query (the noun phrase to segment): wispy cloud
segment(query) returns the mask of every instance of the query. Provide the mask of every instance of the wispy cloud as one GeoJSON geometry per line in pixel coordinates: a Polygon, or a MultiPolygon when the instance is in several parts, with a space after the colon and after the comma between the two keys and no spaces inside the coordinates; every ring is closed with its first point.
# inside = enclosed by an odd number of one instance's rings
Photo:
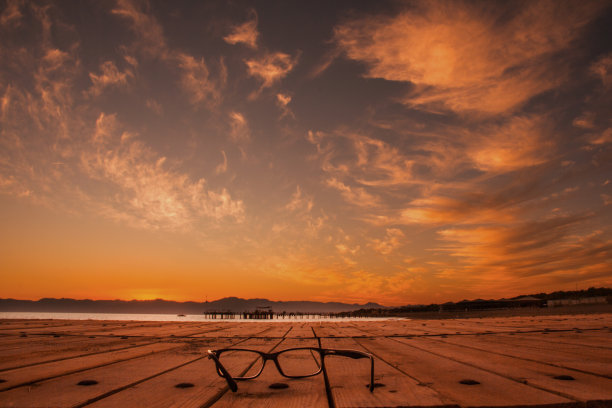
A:
{"type": "Polygon", "coordinates": [[[440,231],[441,239],[446,242],[445,250],[459,260],[458,270],[469,270],[472,275],[488,281],[499,279],[503,281],[514,281],[518,278],[537,278],[540,284],[551,283],[560,278],[570,280],[586,280],[599,277],[609,266],[609,261],[612,250],[612,242],[599,232],[588,234],[580,234],[578,226],[593,216],[582,215],[555,217],[542,221],[534,221],[517,223],[511,226],[495,226],[445,229],[440,231]]]}
{"type": "Polygon", "coordinates": [[[19,26],[22,17],[21,8],[23,2],[19,0],[10,0],[6,3],[6,7],[0,15],[0,26],[6,27],[11,26],[19,26]]]}
{"type": "Polygon", "coordinates": [[[215,168],[215,174],[222,174],[227,172],[228,165],[227,158],[225,151],[221,151],[223,157],[223,161],[215,168]]]}
{"type": "Polygon", "coordinates": [[[251,48],[256,49],[257,47],[257,41],[259,34],[257,30],[257,15],[253,11],[253,18],[250,20],[242,24],[233,27],[231,33],[223,38],[227,43],[232,44],[244,44],[251,48]]]}
{"type": "Polygon", "coordinates": [[[245,60],[247,66],[249,75],[254,77],[261,81],[261,89],[270,87],[283,78],[293,69],[298,59],[286,53],[278,52],[264,54],[263,56],[245,60]]]}
{"type": "Polygon", "coordinates": [[[248,142],[250,139],[250,131],[248,123],[244,115],[238,112],[232,111],[229,115],[230,125],[230,129],[229,134],[230,138],[233,142],[238,143],[248,142]]]}
{"type": "Polygon", "coordinates": [[[302,192],[301,188],[297,185],[296,190],[293,194],[289,203],[284,207],[290,211],[294,211],[301,210],[309,213],[312,209],[314,204],[311,197],[305,197],[302,192]]]}
{"type": "Polygon", "coordinates": [[[100,67],[100,74],[92,73],[88,74],[93,85],[89,89],[88,93],[94,96],[100,95],[105,88],[114,87],[121,88],[126,86],[130,77],[133,77],[133,73],[129,68],[124,71],[120,71],[112,61],[105,61],[100,67]]]}
{"type": "Polygon", "coordinates": [[[612,143],[612,128],[608,128],[606,129],[600,133],[591,135],[589,138],[589,143],[593,145],[603,145],[607,144],[612,143]]]}
{"type": "Polygon", "coordinates": [[[129,0],[118,0],[117,5],[111,12],[130,21],[132,29],[136,36],[135,42],[130,48],[133,52],[141,54],[148,58],[158,59],[176,68],[180,74],[179,82],[183,90],[189,97],[190,102],[196,106],[203,103],[209,107],[217,105],[221,99],[221,90],[224,86],[227,78],[227,73],[225,65],[222,59],[219,61],[216,75],[212,75],[208,66],[203,57],[197,57],[182,51],[172,49],[168,46],[162,25],[151,15],[145,12],[136,2],[129,0]]]}
{"type": "Polygon", "coordinates": [[[459,112],[474,111],[490,114],[496,114],[514,110],[532,97],[556,86],[565,79],[565,74],[553,57],[555,53],[566,48],[584,26],[603,5],[599,2],[576,4],[545,1],[523,3],[521,9],[510,11],[503,8],[483,8],[468,2],[435,1],[417,3],[416,7],[391,17],[367,17],[350,21],[335,28],[335,40],[349,58],[365,62],[368,68],[367,77],[414,83],[415,89],[404,99],[407,104],[433,110],[446,109],[459,112]]]}
{"type": "Polygon", "coordinates": [[[400,247],[405,239],[405,235],[400,229],[396,228],[387,228],[386,231],[385,237],[381,239],[373,239],[371,243],[372,248],[377,252],[384,255],[388,255],[396,249],[400,247]]]}
{"type": "Polygon", "coordinates": [[[605,87],[609,87],[612,83],[612,53],[603,56],[597,61],[592,64],[590,69],[592,73],[600,78],[605,87]]]}
{"type": "Polygon", "coordinates": [[[294,117],[294,115],[290,108],[289,107],[290,102],[291,104],[292,97],[289,95],[281,93],[277,93],[276,98],[277,102],[277,106],[281,109],[282,113],[281,118],[288,116],[290,117],[294,117]]]}
{"type": "Polygon", "coordinates": [[[158,115],[162,115],[163,113],[163,108],[161,104],[162,103],[160,103],[154,99],[150,99],[152,98],[146,100],[145,104],[147,108],[154,112],[158,115]]]}
{"type": "MultiPolygon", "coordinates": [[[[44,37],[31,52],[22,48],[24,67],[23,80],[14,86],[2,82],[1,125],[0,151],[13,152],[9,155],[0,154],[1,188],[4,193],[24,197],[50,207],[60,207],[69,212],[98,214],[135,227],[158,230],[189,231],[207,223],[241,223],[245,216],[245,205],[222,186],[210,187],[204,178],[191,175],[170,159],[154,150],[147,142],[147,138],[125,128],[116,114],[103,114],[91,105],[91,96],[99,95],[110,87],[125,88],[134,76],[133,68],[138,64],[133,57],[126,57],[127,67],[122,72],[111,59],[101,63],[98,72],[90,72],[91,86],[82,90],[78,86],[82,72],[82,62],[78,57],[77,42],[61,48],[55,47],[51,33],[54,22],[49,15],[51,8],[37,9],[33,16],[43,29],[44,37]],[[90,119],[98,115],[95,125],[90,119]]],[[[179,55],[166,51],[161,31],[152,26],[151,34],[141,33],[143,42],[161,42],[148,50],[162,56],[175,58],[179,55]]],[[[130,2],[118,2],[124,8],[115,12],[128,15],[139,29],[145,31],[147,25],[157,23],[131,7],[130,2]]],[[[198,72],[204,69],[199,61],[182,54],[186,71],[198,72]]],[[[194,74],[192,88],[208,97],[205,90],[197,89],[198,77],[194,74]]],[[[2,53],[15,52],[13,48],[3,47],[2,53]]],[[[158,107],[142,100],[143,106],[158,107]]]]}
{"type": "Polygon", "coordinates": [[[114,217],[125,220],[129,219],[138,226],[149,228],[164,228],[181,230],[190,229],[192,224],[200,217],[207,217],[219,220],[230,218],[240,222],[244,217],[244,205],[242,201],[233,199],[225,189],[215,191],[208,188],[205,180],[201,178],[193,181],[185,174],[166,168],[166,157],[157,155],[134,135],[126,132],[121,132],[115,116],[101,114],[96,122],[96,129],[91,140],[95,143],[96,151],[87,151],[81,154],[82,166],[89,177],[117,188],[116,192],[106,208],[114,208],[114,217]]]}
{"type": "Polygon", "coordinates": [[[352,187],[335,178],[330,178],[326,180],[327,186],[339,191],[346,201],[350,204],[362,207],[375,207],[379,201],[376,197],[368,193],[363,187],[352,187]]]}
{"type": "Polygon", "coordinates": [[[203,58],[197,59],[190,55],[182,53],[177,53],[176,58],[178,62],[178,66],[182,72],[180,82],[183,89],[186,93],[190,95],[190,100],[192,104],[197,105],[201,103],[205,103],[210,106],[216,106],[220,101],[221,97],[220,88],[225,84],[225,67],[221,68],[222,75],[216,81],[211,79],[209,70],[203,58]]]}
{"type": "Polygon", "coordinates": [[[546,127],[546,121],[540,117],[516,117],[501,125],[489,125],[484,127],[476,132],[466,135],[466,146],[467,152],[476,168],[483,171],[499,173],[534,166],[545,162],[554,152],[555,143],[551,137],[550,132],[546,127]]]}
{"type": "Polygon", "coordinates": [[[117,0],[116,7],[112,9],[112,13],[131,21],[133,31],[136,35],[137,47],[141,52],[147,55],[164,59],[169,57],[169,51],[163,29],[156,19],[151,15],[143,11],[135,1],[129,0],[117,0]]]}

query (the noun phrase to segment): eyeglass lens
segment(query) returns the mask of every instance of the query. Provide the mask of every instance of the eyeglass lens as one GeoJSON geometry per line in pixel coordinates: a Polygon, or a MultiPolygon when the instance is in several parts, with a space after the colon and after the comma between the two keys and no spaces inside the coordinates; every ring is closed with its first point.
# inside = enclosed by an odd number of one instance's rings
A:
{"type": "Polygon", "coordinates": [[[284,374],[288,376],[307,376],[315,374],[319,372],[321,368],[321,359],[319,351],[308,349],[299,349],[297,350],[289,350],[281,352],[278,356],[278,362],[284,374]]]}
{"type": "Polygon", "coordinates": [[[260,354],[252,351],[231,350],[220,354],[219,359],[220,362],[234,379],[245,379],[252,378],[258,375],[263,368],[264,360],[260,354]]]}

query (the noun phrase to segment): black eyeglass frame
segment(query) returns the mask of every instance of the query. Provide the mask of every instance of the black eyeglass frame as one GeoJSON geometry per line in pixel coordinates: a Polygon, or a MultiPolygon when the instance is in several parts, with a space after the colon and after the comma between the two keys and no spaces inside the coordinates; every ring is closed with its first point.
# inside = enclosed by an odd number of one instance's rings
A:
{"type": "Polygon", "coordinates": [[[355,359],[370,358],[370,380],[369,389],[372,393],[374,389],[374,360],[372,355],[368,353],[356,350],[336,349],[330,349],[314,347],[300,347],[298,348],[291,348],[272,353],[267,353],[256,350],[237,348],[230,348],[207,351],[208,357],[215,362],[217,374],[221,377],[225,378],[232,392],[237,392],[237,385],[236,381],[241,381],[253,379],[257,377],[262,373],[267,361],[272,360],[281,375],[288,378],[305,378],[314,376],[320,374],[323,370],[324,366],[325,356],[340,356],[355,359]],[[321,363],[318,370],[312,374],[296,376],[288,375],[284,373],[278,360],[278,356],[286,351],[306,350],[319,353],[321,363]],[[256,353],[260,355],[263,360],[260,370],[256,374],[246,377],[232,377],[219,359],[221,354],[232,351],[239,351],[256,353]]]}

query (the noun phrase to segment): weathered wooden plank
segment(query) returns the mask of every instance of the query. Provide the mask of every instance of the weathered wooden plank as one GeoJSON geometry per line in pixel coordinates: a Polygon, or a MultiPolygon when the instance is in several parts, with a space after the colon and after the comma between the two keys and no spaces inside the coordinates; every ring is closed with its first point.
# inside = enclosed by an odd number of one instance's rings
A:
{"type": "Polygon", "coordinates": [[[602,328],[612,323],[609,319],[608,315],[587,315],[559,316],[553,315],[551,316],[540,316],[536,317],[530,316],[519,316],[512,318],[503,318],[466,319],[469,320],[477,320],[481,326],[496,332],[506,329],[523,330],[534,330],[534,331],[547,329],[552,330],[567,330],[575,328],[587,329],[602,328]]]}
{"type": "Polygon", "coordinates": [[[147,340],[130,340],[111,338],[99,338],[97,339],[81,338],[70,342],[41,345],[25,345],[22,348],[13,350],[10,354],[3,354],[0,358],[0,372],[21,367],[48,362],[96,354],[153,343],[147,340]]]}
{"type": "Polygon", "coordinates": [[[36,407],[42,404],[52,407],[67,407],[82,406],[109,392],[114,391],[162,373],[168,370],[176,369],[182,365],[203,357],[201,350],[194,350],[190,347],[177,347],[173,349],[146,355],[140,357],[70,374],[39,382],[31,386],[17,388],[0,393],[0,406],[36,407]],[[79,386],[80,381],[95,381],[98,383],[88,386],[79,386]]]}
{"type": "Polygon", "coordinates": [[[605,330],[587,331],[555,332],[525,333],[521,333],[517,338],[530,339],[536,339],[541,340],[541,336],[545,333],[547,337],[546,340],[549,343],[557,343],[561,345],[561,347],[566,344],[582,346],[586,346],[585,350],[588,350],[588,347],[592,347],[612,349],[612,332],[606,328],[605,330]]]}
{"type": "Polygon", "coordinates": [[[105,334],[117,329],[139,325],[139,322],[112,322],[88,320],[81,320],[75,321],[72,324],[68,321],[64,324],[53,326],[40,325],[38,326],[32,326],[27,328],[6,330],[5,333],[20,334],[24,333],[29,336],[32,335],[46,335],[50,334],[71,335],[86,335],[105,334]]]}
{"type": "Polygon", "coordinates": [[[88,328],[77,328],[75,333],[87,335],[103,335],[107,334],[116,335],[122,335],[137,334],[141,336],[156,336],[161,337],[173,335],[180,335],[198,332],[198,328],[183,327],[182,323],[174,322],[158,322],[143,324],[142,325],[137,322],[131,323],[115,324],[111,324],[99,326],[95,326],[88,328]]]}
{"type": "Polygon", "coordinates": [[[17,321],[7,320],[5,321],[0,321],[0,333],[4,334],[10,331],[26,329],[39,328],[48,328],[65,326],[73,324],[73,321],[21,321],[17,321]]]}
{"type": "Polygon", "coordinates": [[[241,324],[236,322],[225,322],[219,330],[200,333],[191,335],[190,337],[212,337],[219,338],[223,337],[227,338],[236,337],[240,337],[244,338],[262,335],[271,328],[267,325],[263,325],[260,323],[245,322],[241,324]]]}
{"type": "Polygon", "coordinates": [[[327,322],[320,325],[314,325],[313,329],[317,337],[321,338],[326,337],[356,337],[368,335],[366,331],[354,326],[347,322],[327,322]]]}
{"type": "MultiPolygon", "coordinates": [[[[452,405],[451,401],[446,399],[434,390],[423,385],[378,358],[375,361],[375,383],[379,385],[371,392],[369,391],[370,359],[355,359],[331,356],[326,358],[325,365],[333,400],[336,407],[365,407],[434,406],[438,407],[452,405]]],[[[347,349],[365,351],[365,349],[353,339],[326,338],[321,340],[322,347],[326,348],[347,349]]]]}
{"type": "Polygon", "coordinates": [[[563,369],[540,363],[524,360],[451,344],[432,338],[414,338],[410,339],[398,339],[398,341],[408,344],[413,347],[456,361],[461,362],[516,381],[531,385],[577,401],[593,404],[604,401],[612,404],[612,380],[571,370],[563,369]]]}
{"type": "Polygon", "coordinates": [[[612,378],[612,354],[609,350],[570,345],[560,346],[556,344],[546,342],[546,336],[541,336],[540,340],[534,339],[522,339],[517,336],[501,335],[489,335],[485,336],[450,336],[443,340],[452,343],[489,351],[518,358],[540,362],[557,366],[612,378]]]}
{"type": "Polygon", "coordinates": [[[172,343],[157,343],[148,345],[141,346],[99,354],[75,358],[71,358],[2,372],[2,378],[4,382],[0,383],[0,391],[29,384],[51,378],[85,370],[90,368],[97,367],[114,363],[118,361],[128,360],[147,355],[183,346],[182,344],[172,343]]]}
{"type": "Polygon", "coordinates": [[[424,384],[462,407],[530,405],[565,404],[574,403],[570,399],[520,383],[484,370],[412,347],[407,343],[414,339],[407,339],[404,344],[396,339],[359,339],[358,342],[371,352],[416,379],[419,383],[424,384]]]}
{"type": "Polygon", "coordinates": [[[450,334],[469,333],[486,332],[482,325],[474,324],[470,324],[463,322],[457,322],[449,320],[391,320],[385,323],[379,322],[356,322],[352,323],[353,326],[362,330],[370,336],[387,336],[391,337],[396,336],[433,336],[450,334]]]}
{"type": "Polygon", "coordinates": [[[312,327],[311,329],[311,324],[307,323],[294,323],[291,325],[292,329],[287,335],[287,337],[292,338],[314,338],[314,333],[312,327]]]}
{"type": "Polygon", "coordinates": [[[407,320],[405,321],[397,321],[397,324],[390,324],[392,323],[377,325],[370,325],[365,322],[356,322],[352,325],[361,330],[366,334],[372,336],[398,336],[421,335],[427,332],[426,328],[422,327],[422,323],[415,321],[407,320]]]}
{"type": "Polygon", "coordinates": [[[284,337],[290,333],[292,329],[292,324],[283,322],[275,322],[273,323],[265,324],[259,327],[264,329],[253,335],[259,337],[264,337],[279,338],[284,337]]]}
{"type": "MultiPolygon", "coordinates": [[[[48,346],[51,347],[57,347],[68,346],[72,344],[77,344],[89,338],[88,336],[63,336],[57,337],[50,335],[45,336],[28,337],[24,338],[17,336],[0,337],[0,359],[3,356],[7,356],[22,352],[25,349],[41,349],[48,346]]],[[[117,341],[117,338],[100,338],[99,341],[117,341]]]]}

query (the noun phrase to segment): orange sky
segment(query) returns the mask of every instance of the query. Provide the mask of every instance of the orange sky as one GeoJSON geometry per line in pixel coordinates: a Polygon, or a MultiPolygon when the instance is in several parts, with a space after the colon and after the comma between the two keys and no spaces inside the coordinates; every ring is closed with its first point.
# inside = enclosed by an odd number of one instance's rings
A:
{"type": "Polygon", "coordinates": [[[428,2],[260,2],[204,3],[118,0],[114,2],[55,3],[7,1],[0,12],[0,234],[0,297],[24,299],[47,297],[200,300],[232,296],[286,300],[368,302],[395,305],[495,297],[595,286],[612,286],[612,46],[612,9],[607,1],[428,2]]]}

